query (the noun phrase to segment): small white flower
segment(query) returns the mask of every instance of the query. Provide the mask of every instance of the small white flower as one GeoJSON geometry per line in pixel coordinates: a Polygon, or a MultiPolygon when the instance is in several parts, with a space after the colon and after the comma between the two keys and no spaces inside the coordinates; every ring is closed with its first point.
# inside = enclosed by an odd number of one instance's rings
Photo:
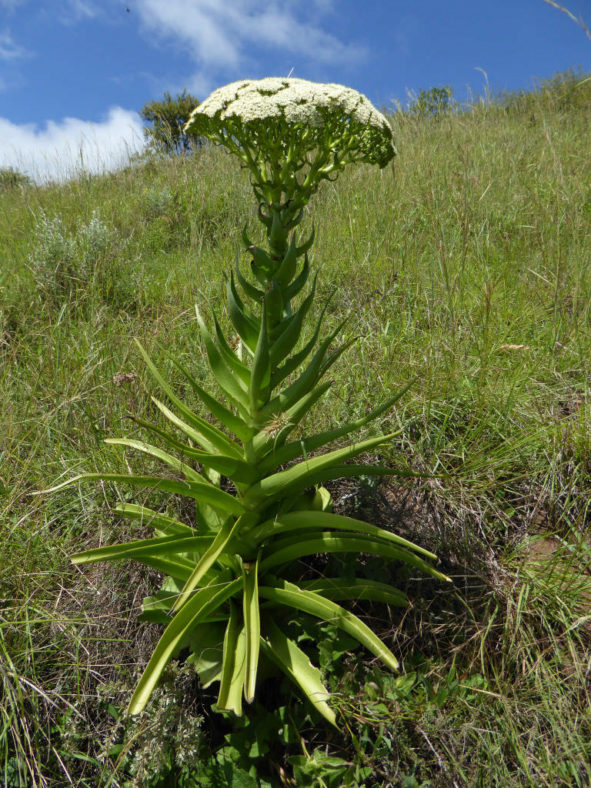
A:
{"type": "Polygon", "coordinates": [[[245,80],[234,82],[215,91],[193,111],[184,129],[192,133],[210,138],[227,145],[236,152],[250,146],[265,147],[265,141],[276,144],[272,156],[277,156],[277,143],[285,152],[291,146],[302,159],[308,152],[318,150],[331,152],[334,169],[341,169],[344,164],[354,161],[363,161],[384,167],[395,154],[390,123],[365,96],[354,90],[341,85],[316,83],[294,78],[267,78],[255,81],[245,80]]]}

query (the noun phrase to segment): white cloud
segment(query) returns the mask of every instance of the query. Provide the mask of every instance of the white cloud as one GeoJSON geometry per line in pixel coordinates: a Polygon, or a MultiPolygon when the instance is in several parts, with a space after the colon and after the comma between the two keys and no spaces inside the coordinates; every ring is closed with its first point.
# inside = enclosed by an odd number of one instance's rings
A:
{"type": "Polygon", "coordinates": [[[43,129],[34,124],[21,125],[15,124],[4,118],[0,118],[0,167],[12,167],[28,174],[38,182],[53,180],[62,180],[84,172],[98,173],[119,168],[127,163],[131,155],[142,150],[144,145],[141,119],[137,113],[117,107],[110,110],[104,121],[97,123],[68,117],[57,123],[49,120],[43,129]]]}
{"type": "Polygon", "coordinates": [[[0,31],[0,60],[14,60],[29,56],[28,51],[14,41],[9,31],[8,30],[0,31]]]}
{"type": "Polygon", "coordinates": [[[52,12],[59,20],[64,25],[69,26],[85,20],[96,18],[100,13],[100,8],[91,0],[61,0],[61,6],[57,11],[53,8],[52,12]]]}
{"type": "Polygon", "coordinates": [[[84,0],[70,0],[69,4],[73,13],[80,18],[92,18],[97,16],[98,12],[91,2],[84,0]]]}
{"type": "MultiPolygon", "coordinates": [[[[97,15],[98,11],[98,7],[94,0],[57,0],[58,6],[56,10],[56,0],[53,0],[54,9],[36,9],[39,10],[51,10],[52,13],[56,13],[56,11],[68,9],[72,12],[82,17],[93,17],[97,15]]],[[[11,11],[20,6],[31,2],[31,0],[0,0],[0,9],[4,8],[11,11]]]]}
{"type": "Polygon", "coordinates": [[[135,0],[133,8],[140,18],[146,30],[157,39],[178,40],[200,70],[200,79],[207,80],[206,74],[219,69],[235,71],[246,62],[256,62],[259,48],[269,48],[298,57],[328,64],[342,64],[363,59],[366,55],[365,50],[357,45],[343,43],[336,36],[323,30],[318,19],[332,10],[331,0],[316,0],[312,5],[257,0],[185,0],[135,0]],[[305,16],[303,9],[313,12],[314,19],[305,16]]]}

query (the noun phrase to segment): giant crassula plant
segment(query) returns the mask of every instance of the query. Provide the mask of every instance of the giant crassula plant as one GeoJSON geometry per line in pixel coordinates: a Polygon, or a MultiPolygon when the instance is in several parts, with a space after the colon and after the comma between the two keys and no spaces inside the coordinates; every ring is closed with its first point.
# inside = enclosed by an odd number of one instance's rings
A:
{"type": "Polygon", "coordinates": [[[167,625],[130,701],[131,714],[143,709],[168,662],[186,647],[204,685],[219,681],[217,708],[241,714],[243,701],[254,700],[261,659],[269,661],[291,678],[318,711],[332,723],[336,719],[321,675],[284,625],[300,612],[337,625],[394,671],[399,667],[395,656],[365,623],[339,603],[349,600],[376,600],[399,607],[408,604],[403,593],[390,585],[365,579],[324,578],[294,582],[287,579],[297,559],[320,553],[374,554],[445,579],[432,565],[435,555],[375,525],[333,513],[325,481],[349,476],[393,473],[385,467],[348,462],[393,438],[383,434],[343,446],[341,439],[387,412],[401,395],[400,391],[364,417],[317,434],[294,438],[292,433],[330,388],[326,373],[350,343],[332,349],[342,327],[322,336],[322,315],[309,332],[303,333],[316,290],[308,254],[314,239],[297,237],[304,208],[323,180],[332,179],[347,165],[359,161],[384,167],[395,155],[390,124],[362,94],[339,85],[313,83],[297,79],[270,78],[257,81],[238,81],[216,91],[193,112],[185,129],[221,145],[239,157],[250,174],[265,242],[256,246],[244,232],[244,245],[251,261],[248,273],[237,263],[227,283],[227,314],[239,342],[226,338],[215,315],[207,319],[198,312],[197,320],[212,375],[224,397],[203,388],[180,363],[176,366],[216,425],[181,400],[140,346],[140,351],[169,403],[154,400],[169,428],[137,420],[165,449],[133,438],[108,439],[108,443],[138,450],[162,461],[179,478],[98,473],[75,477],[65,484],[91,479],[114,480],[195,500],[196,521],[184,522],[144,506],[121,503],[114,509],[118,515],[153,527],[153,537],[83,552],[72,557],[75,564],[133,558],[155,568],[167,576],[161,590],[144,602],[144,617],[167,625]],[[330,443],[337,448],[318,453],[330,443]]]}

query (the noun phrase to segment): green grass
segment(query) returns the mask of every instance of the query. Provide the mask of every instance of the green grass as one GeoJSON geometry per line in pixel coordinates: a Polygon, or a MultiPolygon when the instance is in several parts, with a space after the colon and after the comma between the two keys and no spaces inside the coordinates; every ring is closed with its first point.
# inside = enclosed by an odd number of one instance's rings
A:
{"type": "MultiPolygon", "coordinates": [[[[338,647],[326,633],[323,662],[352,734],[332,741],[330,752],[355,765],[358,785],[585,786],[591,782],[591,699],[588,688],[591,582],[589,574],[591,277],[591,82],[572,90],[569,76],[537,92],[474,106],[471,112],[426,119],[398,113],[393,118],[399,158],[380,173],[360,166],[323,188],[311,205],[306,228],[315,227],[314,265],[320,270],[317,311],[331,292],[329,327],[350,314],[345,334],[358,340],[334,369],[334,385],[325,405],[312,415],[305,430],[361,414],[413,377],[417,383],[380,426],[400,434],[381,454],[385,462],[432,476],[406,485],[333,484],[333,493],[342,510],[368,516],[437,552],[455,584],[449,590],[412,577],[397,577],[415,603],[402,617],[373,606],[362,610],[405,661],[406,677],[387,676],[360,651],[331,660],[338,647]]],[[[107,505],[130,494],[123,488],[86,486],[43,499],[29,495],[83,470],[127,471],[126,461],[101,439],[135,431],[127,416],[149,413],[152,385],[131,340],[136,336],[186,396],[191,396],[166,357],[169,348],[201,378],[207,370],[194,325],[194,301],[222,304],[222,280],[233,261],[244,222],[255,232],[254,202],[247,179],[228,155],[207,148],[190,158],[140,161],[122,172],[45,187],[3,187],[0,194],[0,535],[4,559],[0,568],[0,783],[9,786],[103,785],[124,756],[109,747],[114,715],[122,708],[157,635],[157,628],[135,622],[142,598],[155,587],[153,575],[135,566],[80,571],[69,564],[68,554],[122,535],[129,527],[110,518],[107,505]],[[57,223],[41,245],[43,217],[57,223]],[[96,210],[103,228],[94,237],[88,229],[96,210]]],[[[190,710],[203,747],[222,743],[219,725],[189,692],[176,702],[190,710]]],[[[317,720],[300,729],[309,753],[327,740],[317,720]]],[[[289,774],[286,756],[301,754],[300,740],[289,740],[271,756],[289,774]]],[[[148,736],[158,712],[130,734],[147,749],[156,745],[148,736]]],[[[187,755],[179,727],[168,745],[187,755]]],[[[392,575],[390,567],[367,564],[372,577],[392,575]]]]}

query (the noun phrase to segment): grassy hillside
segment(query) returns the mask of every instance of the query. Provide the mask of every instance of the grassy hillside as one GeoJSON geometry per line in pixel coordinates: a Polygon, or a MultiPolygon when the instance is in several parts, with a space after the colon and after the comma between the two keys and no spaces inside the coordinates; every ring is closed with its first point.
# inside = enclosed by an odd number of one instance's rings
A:
{"type": "MultiPolygon", "coordinates": [[[[31,494],[82,471],[148,469],[149,462],[102,444],[105,436],[138,434],[128,415],[154,414],[149,395],[154,389],[132,341],[137,336],[184,396],[192,396],[170,362],[170,351],[200,378],[207,373],[192,311],[196,301],[223,307],[223,278],[233,262],[245,218],[256,233],[251,187],[233,159],[210,146],[186,158],[140,160],[122,172],[43,187],[5,185],[0,191],[0,535],[0,783],[7,786],[185,785],[584,786],[591,782],[589,663],[591,579],[589,525],[591,425],[591,86],[566,75],[532,94],[515,95],[437,118],[398,113],[392,117],[399,154],[393,166],[379,172],[359,166],[319,191],[305,223],[316,228],[314,264],[320,272],[318,310],[331,293],[328,328],[349,315],[345,334],[358,339],[335,369],[332,391],[304,428],[325,428],[362,413],[413,378],[416,383],[380,426],[399,435],[379,456],[387,465],[426,476],[403,481],[333,483],[331,490],[340,510],[391,528],[440,555],[442,569],[455,580],[449,589],[367,559],[364,572],[406,588],[414,606],[402,615],[373,604],[360,610],[404,661],[405,673],[394,678],[325,627],[316,648],[342,715],[343,737],[328,731],[296,701],[276,712],[271,697],[238,728],[207,710],[211,699],[180,664],[144,716],[130,725],[120,715],[158,634],[158,627],[136,621],[142,598],[156,587],[156,574],[135,566],[74,568],[68,554],[127,535],[131,526],[112,519],[107,505],[118,499],[139,500],[124,488],[102,484],[35,498],[31,494]],[[230,782],[250,768],[261,782],[230,782]],[[307,751],[316,761],[296,760],[307,751]]],[[[344,574],[351,563],[332,559],[344,574]]],[[[162,499],[162,505],[175,512],[176,501],[162,499]]]]}

